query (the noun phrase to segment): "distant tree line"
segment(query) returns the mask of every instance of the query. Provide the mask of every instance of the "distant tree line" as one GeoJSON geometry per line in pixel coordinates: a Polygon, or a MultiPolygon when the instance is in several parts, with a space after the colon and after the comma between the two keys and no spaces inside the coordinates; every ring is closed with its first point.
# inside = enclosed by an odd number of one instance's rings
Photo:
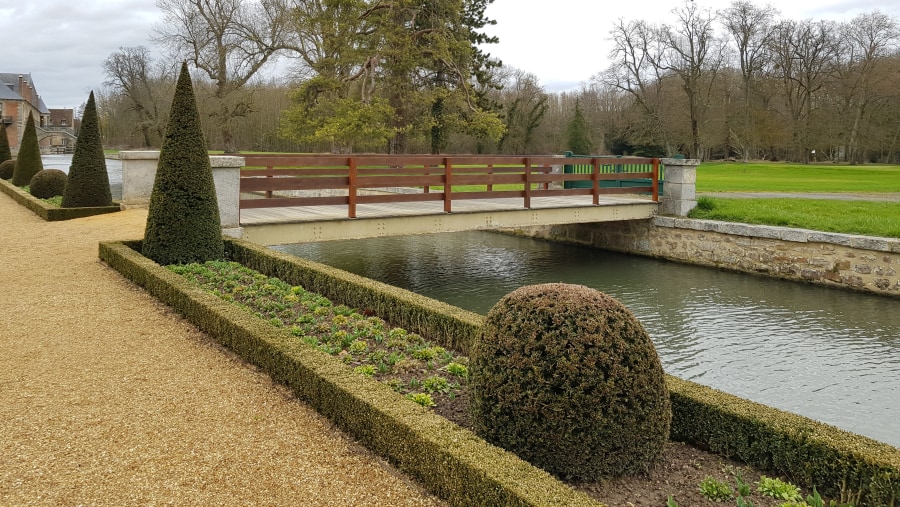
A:
{"type": "Polygon", "coordinates": [[[484,50],[497,41],[483,32],[496,21],[484,17],[491,0],[223,0],[213,3],[200,0],[157,0],[165,21],[156,27],[153,40],[167,56],[155,59],[147,47],[123,47],[103,61],[107,80],[98,100],[107,146],[158,147],[163,134],[176,69],[183,60],[196,69],[195,87],[210,149],[259,151],[542,154],[563,152],[716,158],[900,163],[900,22],[875,10],[846,22],[781,19],[775,8],[738,0],[718,13],[686,0],[665,24],[619,20],[610,29],[612,64],[572,92],[548,93],[534,74],[505,66],[484,50]]]}

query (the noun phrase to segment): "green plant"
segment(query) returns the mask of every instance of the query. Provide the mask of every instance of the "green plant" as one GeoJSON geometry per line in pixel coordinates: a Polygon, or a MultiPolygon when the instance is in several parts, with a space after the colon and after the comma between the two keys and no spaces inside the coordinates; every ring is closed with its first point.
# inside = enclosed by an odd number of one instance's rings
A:
{"type": "Polygon", "coordinates": [[[16,163],[17,162],[13,159],[0,163],[0,179],[9,180],[12,178],[14,171],[16,163]]]}
{"type": "Polygon", "coordinates": [[[713,198],[706,196],[702,196],[697,198],[697,209],[704,211],[712,211],[715,207],[715,201],[713,198]]]}
{"type": "Polygon", "coordinates": [[[783,481],[778,478],[770,478],[764,475],[760,477],[757,489],[760,494],[777,499],[798,502],[803,500],[798,487],[790,483],[783,481]]]}
{"type": "Polygon", "coordinates": [[[47,199],[62,195],[66,187],[67,177],[66,173],[57,169],[44,169],[35,174],[32,178],[29,184],[29,191],[31,195],[40,199],[47,199]]]}
{"type": "Polygon", "coordinates": [[[422,385],[423,389],[429,393],[442,392],[446,392],[450,390],[450,385],[447,379],[443,377],[439,376],[432,376],[423,380],[422,385]]]}
{"type": "Polygon", "coordinates": [[[29,184],[32,177],[43,168],[34,120],[30,111],[28,117],[25,127],[20,145],[15,167],[11,180],[11,184],[21,187],[29,184]]]}
{"type": "Polygon", "coordinates": [[[669,396],[661,364],[652,342],[641,324],[627,308],[612,297],[588,287],[566,284],[544,284],[523,287],[505,296],[490,310],[471,354],[469,382],[472,418],[476,432],[488,440],[557,475],[587,480],[640,472],[649,469],[661,455],[668,439],[671,416],[669,396]]]}
{"type": "Polygon", "coordinates": [[[91,91],[85,107],[72,161],[69,171],[69,182],[63,195],[62,207],[89,207],[108,206],[112,205],[111,192],[102,143],[96,105],[93,91],[91,91]]]}
{"type": "Polygon", "coordinates": [[[674,499],[672,495],[669,495],[667,500],[666,507],[678,507],[678,504],[674,499]]]}
{"type": "Polygon", "coordinates": [[[160,152],[158,166],[150,202],[142,249],[142,255],[162,265],[201,262],[224,258],[224,247],[217,201],[210,163],[206,148],[187,64],[183,62],[172,103],[164,141],[160,152]]]}
{"type": "Polygon", "coordinates": [[[737,493],[739,497],[748,497],[751,493],[751,488],[750,484],[744,481],[740,470],[736,470],[733,474],[736,482],[737,493]]]}
{"type": "Polygon", "coordinates": [[[408,394],[406,397],[411,400],[420,405],[426,408],[429,408],[435,406],[435,404],[432,398],[429,394],[423,393],[416,393],[412,394],[408,394]]]}
{"type": "Polygon", "coordinates": [[[455,376],[463,378],[467,378],[469,373],[467,367],[461,364],[454,362],[450,362],[452,363],[447,364],[445,368],[449,373],[455,376]]]}
{"type": "Polygon", "coordinates": [[[361,365],[354,368],[354,372],[370,377],[375,375],[376,371],[376,367],[370,364],[361,365]]]}
{"type": "Polygon", "coordinates": [[[733,491],[731,487],[726,483],[710,476],[706,476],[703,481],[700,482],[699,487],[701,494],[708,499],[714,501],[719,502],[724,501],[732,497],[733,491]]]}

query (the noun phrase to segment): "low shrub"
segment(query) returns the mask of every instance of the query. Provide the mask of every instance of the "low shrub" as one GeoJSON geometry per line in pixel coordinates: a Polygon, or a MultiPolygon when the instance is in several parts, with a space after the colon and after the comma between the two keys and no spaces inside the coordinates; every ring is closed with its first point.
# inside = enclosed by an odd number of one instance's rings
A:
{"type": "Polygon", "coordinates": [[[68,179],[67,173],[57,169],[44,169],[35,174],[32,178],[29,185],[29,192],[35,197],[42,199],[50,199],[50,198],[63,195],[68,179]]]}
{"type": "Polygon", "coordinates": [[[16,163],[15,159],[11,159],[0,163],[0,179],[6,180],[10,180],[12,178],[16,163]]]}

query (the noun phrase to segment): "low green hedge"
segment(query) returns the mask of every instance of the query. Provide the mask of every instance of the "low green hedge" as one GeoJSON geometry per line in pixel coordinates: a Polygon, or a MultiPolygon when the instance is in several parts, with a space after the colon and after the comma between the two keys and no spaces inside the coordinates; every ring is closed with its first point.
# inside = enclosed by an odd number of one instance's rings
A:
{"type": "MultiPolygon", "coordinates": [[[[137,254],[138,244],[101,243],[102,259],[193,321],[286,384],[352,434],[445,497],[459,504],[548,505],[591,501],[579,495],[563,500],[572,491],[548,476],[439,417],[419,411],[419,407],[384,386],[371,386],[350,372],[342,363],[293,339],[287,331],[274,328],[189,285],[181,278],[137,254]]],[[[805,488],[815,487],[824,494],[838,497],[842,492],[861,495],[858,506],[893,507],[900,496],[900,449],[807,418],[758,404],[667,374],[673,413],[671,439],[699,446],[788,478],[805,488]]],[[[342,304],[370,311],[386,320],[468,355],[484,317],[404,290],[240,240],[225,239],[228,257],[260,272],[303,287],[342,304]]]]}
{"type": "Polygon", "coordinates": [[[203,290],[139,254],[140,242],[100,244],[100,258],[123,275],[175,309],[187,319],[252,363],[266,371],[274,380],[290,387],[304,400],[375,452],[387,458],[405,472],[418,479],[431,491],[455,505],[566,506],[595,506],[602,505],[512,454],[487,443],[472,433],[406,399],[386,385],[353,372],[337,359],[302,342],[284,329],[276,328],[203,290]]]}
{"type": "Polygon", "coordinates": [[[324,265],[272,250],[246,241],[233,239],[226,241],[226,253],[228,258],[271,277],[275,277],[293,285],[300,285],[306,289],[343,304],[378,316],[408,331],[427,336],[435,335],[443,346],[468,353],[484,320],[483,316],[421,295],[324,265]]]}
{"type": "Polygon", "coordinates": [[[61,208],[48,203],[31,195],[8,181],[0,179],[0,190],[12,197],[15,201],[29,209],[46,221],[60,221],[74,219],[120,211],[121,207],[117,204],[113,206],[95,207],[61,208]]]}
{"type": "Polygon", "coordinates": [[[815,485],[818,491],[825,495],[837,497],[842,493],[854,496],[860,495],[861,501],[858,505],[893,507],[900,496],[900,449],[794,414],[763,405],[669,375],[667,381],[670,392],[673,414],[671,439],[697,445],[771,472],[785,475],[794,483],[810,488],[815,485]]]}

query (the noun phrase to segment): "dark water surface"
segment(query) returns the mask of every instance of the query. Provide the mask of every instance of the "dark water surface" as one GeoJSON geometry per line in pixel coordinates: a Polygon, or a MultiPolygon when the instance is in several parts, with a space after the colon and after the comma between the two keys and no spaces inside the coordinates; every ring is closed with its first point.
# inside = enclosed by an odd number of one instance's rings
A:
{"type": "Polygon", "coordinates": [[[787,410],[900,447],[900,301],[772,279],[485,232],[458,233],[286,245],[275,249],[327,264],[484,314],[505,294],[523,285],[551,282],[581,283],[612,295],[629,307],[646,327],[657,348],[666,372],[774,407],[787,410]]]}

